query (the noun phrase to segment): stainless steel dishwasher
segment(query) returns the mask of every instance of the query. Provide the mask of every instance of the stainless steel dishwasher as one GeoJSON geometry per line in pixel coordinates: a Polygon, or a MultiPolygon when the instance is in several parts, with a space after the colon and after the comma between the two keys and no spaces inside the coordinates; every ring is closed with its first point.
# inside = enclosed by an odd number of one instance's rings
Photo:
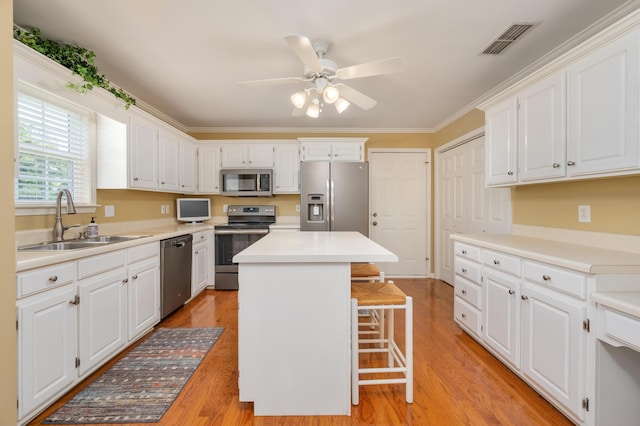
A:
{"type": "Polygon", "coordinates": [[[193,236],[189,234],[184,235],[160,241],[161,253],[161,317],[164,318],[181,306],[191,297],[192,252],[192,246],[193,236]]]}

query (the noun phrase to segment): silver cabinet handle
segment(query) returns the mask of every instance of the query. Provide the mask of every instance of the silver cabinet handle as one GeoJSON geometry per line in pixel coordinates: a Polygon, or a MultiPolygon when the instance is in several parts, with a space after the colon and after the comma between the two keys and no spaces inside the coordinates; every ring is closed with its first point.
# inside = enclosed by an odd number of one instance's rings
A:
{"type": "Polygon", "coordinates": [[[495,265],[500,265],[500,261],[498,260],[494,260],[493,263],[495,265]]]}
{"type": "Polygon", "coordinates": [[[134,276],[133,274],[132,279],[136,280],[138,278],[137,274],[135,275],[134,276]]]}
{"type": "Polygon", "coordinates": [[[550,281],[551,279],[551,277],[550,276],[545,274],[545,275],[542,276],[543,280],[546,281],[550,281]]]}
{"type": "Polygon", "coordinates": [[[463,268],[462,267],[461,272],[466,274],[467,273],[467,269],[465,268],[463,268]]]}
{"type": "Polygon", "coordinates": [[[462,318],[466,318],[468,316],[464,313],[461,314],[462,318]]]}
{"type": "Polygon", "coordinates": [[[568,161],[567,164],[567,166],[574,166],[576,163],[573,161],[568,161]]]}
{"type": "Polygon", "coordinates": [[[560,166],[560,164],[558,163],[553,163],[552,166],[554,168],[559,168],[560,166]]]}
{"type": "Polygon", "coordinates": [[[377,226],[377,221],[375,221],[371,224],[374,226],[377,226]]]}
{"type": "Polygon", "coordinates": [[[466,250],[462,250],[461,253],[465,255],[467,254],[467,251],[466,250]]]}
{"type": "Polygon", "coordinates": [[[512,176],[513,175],[513,171],[509,171],[508,170],[507,175],[512,176]]]}
{"type": "Polygon", "coordinates": [[[134,181],[138,181],[140,179],[138,177],[134,177],[133,179],[134,181]]]}
{"type": "Polygon", "coordinates": [[[521,295],[521,299],[524,300],[528,300],[528,296],[524,295],[521,295]]]}
{"type": "Polygon", "coordinates": [[[47,279],[51,282],[56,282],[58,280],[58,276],[52,276],[47,279]]]}
{"type": "Polygon", "coordinates": [[[461,293],[464,295],[468,294],[467,293],[467,291],[463,289],[462,288],[461,293]]]}
{"type": "Polygon", "coordinates": [[[129,283],[128,282],[128,278],[126,278],[122,280],[123,284],[129,283]]]}
{"type": "Polygon", "coordinates": [[[515,293],[515,291],[510,289],[508,291],[510,295],[516,294],[515,293]]]}
{"type": "Polygon", "coordinates": [[[373,213],[372,215],[373,217],[377,217],[377,213],[373,213]]]}

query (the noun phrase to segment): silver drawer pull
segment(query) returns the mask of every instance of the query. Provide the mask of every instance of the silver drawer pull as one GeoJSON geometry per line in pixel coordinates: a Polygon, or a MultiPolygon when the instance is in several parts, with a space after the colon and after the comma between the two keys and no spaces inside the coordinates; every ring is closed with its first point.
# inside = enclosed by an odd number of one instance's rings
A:
{"type": "Polygon", "coordinates": [[[462,318],[466,318],[468,316],[464,313],[461,314],[462,318]]]}
{"type": "Polygon", "coordinates": [[[521,295],[521,299],[524,300],[528,300],[528,296],[524,295],[521,295]]]}
{"type": "Polygon", "coordinates": [[[494,265],[500,265],[500,261],[499,260],[495,260],[493,261],[494,265]]]}
{"type": "Polygon", "coordinates": [[[512,176],[514,174],[513,171],[508,171],[507,174],[508,176],[512,176]]]}
{"type": "Polygon", "coordinates": [[[468,294],[467,293],[467,291],[463,289],[462,291],[461,289],[461,293],[464,295],[468,294]]]}
{"type": "Polygon", "coordinates": [[[137,274],[135,275],[134,276],[133,274],[132,279],[134,279],[134,280],[138,278],[137,274]]]}
{"type": "Polygon", "coordinates": [[[515,291],[510,289],[508,291],[510,295],[516,294],[515,293],[515,291]]]}
{"type": "Polygon", "coordinates": [[[573,161],[568,161],[567,164],[569,166],[575,166],[576,163],[573,161]]]}
{"type": "Polygon", "coordinates": [[[52,276],[47,279],[51,282],[56,282],[58,280],[58,276],[52,276]]]}
{"type": "Polygon", "coordinates": [[[467,254],[467,251],[466,250],[462,250],[461,253],[465,255],[467,254]]]}
{"type": "Polygon", "coordinates": [[[463,268],[462,267],[461,272],[466,274],[467,273],[467,269],[465,268],[463,268]]]}
{"type": "Polygon", "coordinates": [[[128,278],[126,278],[122,280],[123,285],[124,284],[128,283],[128,278]]]}
{"type": "Polygon", "coordinates": [[[552,166],[554,168],[560,168],[560,164],[558,163],[553,163],[552,166]]]}
{"type": "Polygon", "coordinates": [[[551,277],[550,276],[545,274],[546,275],[542,275],[544,276],[542,277],[544,281],[550,281],[551,279],[551,277]]]}

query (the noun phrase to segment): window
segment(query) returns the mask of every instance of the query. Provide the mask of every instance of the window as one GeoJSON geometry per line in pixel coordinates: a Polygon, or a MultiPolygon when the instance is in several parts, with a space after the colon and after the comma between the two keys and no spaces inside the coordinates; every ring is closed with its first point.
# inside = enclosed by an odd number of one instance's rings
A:
{"type": "Polygon", "coordinates": [[[95,192],[92,177],[92,144],[91,117],[90,113],[62,100],[53,97],[30,88],[21,88],[18,95],[17,115],[18,119],[17,133],[18,137],[18,175],[15,181],[15,207],[45,207],[52,206],[60,189],[67,188],[72,193],[75,203],[80,206],[94,204],[95,192]]]}

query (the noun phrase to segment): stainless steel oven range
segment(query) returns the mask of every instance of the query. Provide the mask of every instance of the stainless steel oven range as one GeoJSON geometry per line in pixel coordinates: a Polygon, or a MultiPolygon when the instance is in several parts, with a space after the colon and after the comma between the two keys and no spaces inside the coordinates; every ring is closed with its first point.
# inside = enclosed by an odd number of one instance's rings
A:
{"type": "Polygon", "coordinates": [[[215,290],[238,290],[238,265],[232,261],[233,256],[264,236],[269,232],[269,225],[275,223],[276,207],[267,205],[229,205],[228,210],[228,223],[224,225],[218,225],[214,226],[215,242],[215,290]]]}

